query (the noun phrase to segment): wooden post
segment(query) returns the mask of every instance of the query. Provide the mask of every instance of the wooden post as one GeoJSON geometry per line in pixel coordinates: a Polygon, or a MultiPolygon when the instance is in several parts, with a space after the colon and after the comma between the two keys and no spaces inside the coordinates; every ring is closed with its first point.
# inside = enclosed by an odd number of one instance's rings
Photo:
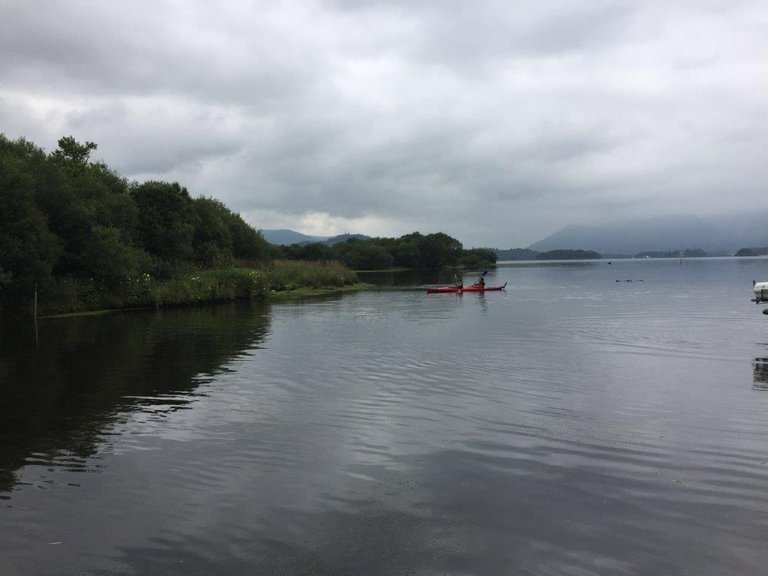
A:
{"type": "Polygon", "coordinates": [[[38,322],[38,285],[36,282],[35,286],[34,297],[34,319],[35,337],[36,349],[39,345],[38,322]]]}

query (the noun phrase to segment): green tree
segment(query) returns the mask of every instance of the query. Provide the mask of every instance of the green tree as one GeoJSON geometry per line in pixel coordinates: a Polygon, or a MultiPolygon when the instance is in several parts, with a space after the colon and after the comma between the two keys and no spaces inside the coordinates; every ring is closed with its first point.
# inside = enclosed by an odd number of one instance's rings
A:
{"type": "Polygon", "coordinates": [[[53,268],[61,251],[61,242],[49,229],[46,217],[34,201],[39,189],[49,186],[52,174],[46,167],[47,158],[44,152],[24,139],[12,141],[0,133],[0,302],[6,303],[30,293],[36,284],[46,285],[51,281],[53,268]]]}
{"type": "Polygon", "coordinates": [[[181,187],[178,183],[169,183],[150,181],[136,186],[130,191],[138,211],[138,239],[140,246],[150,254],[166,262],[191,262],[193,255],[193,238],[196,216],[192,201],[186,188],[181,187]]]}
{"type": "Polygon", "coordinates": [[[78,142],[73,136],[64,136],[58,140],[58,149],[51,154],[51,158],[54,163],[73,173],[78,173],[84,171],[88,164],[91,152],[97,149],[97,145],[95,143],[88,141],[83,144],[78,142]]]}
{"type": "Polygon", "coordinates": [[[293,260],[324,261],[334,260],[334,253],[332,247],[318,241],[313,243],[299,244],[293,244],[284,248],[283,251],[286,257],[293,260]]]}
{"type": "Polygon", "coordinates": [[[236,259],[250,261],[260,261],[270,259],[270,245],[264,238],[261,232],[256,230],[246,223],[239,214],[234,213],[230,213],[227,218],[229,227],[233,242],[233,254],[236,259]]]}
{"type": "Polygon", "coordinates": [[[221,203],[211,198],[192,200],[187,191],[177,183],[150,182],[132,184],[102,162],[92,162],[89,157],[97,147],[93,142],[80,143],[71,136],[62,137],[55,152],[48,154],[24,139],[12,141],[0,133],[0,308],[12,301],[17,310],[21,301],[30,300],[31,288],[38,284],[42,292],[53,288],[44,297],[50,308],[75,310],[107,304],[118,305],[144,297],[152,279],[142,274],[151,270],[168,278],[195,263],[210,266],[230,265],[237,259],[254,261],[270,257],[270,248],[263,236],[221,203]]]}
{"type": "Polygon", "coordinates": [[[474,268],[494,265],[497,260],[497,254],[494,249],[484,248],[475,248],[471,249],[463,250],[461,256],[461,265],[465,267],[470,267],[474,268]]]}
{"type": "Polygon", "coordinates": [[[87,263],[89,275],[108,288],[115,289],[121,288],[126,282],[139,276],[142,271],[149,268],[149,256],[141,250],[129,245],[123,240],[121,231],[115,227],[94,226],[92,232],[92,240],[86,248],[82,260],[87,263]]]}
{"type": "Polygon", "coordinates": [[[458,264],[462,253],[462,244],[457,240],[443,233],[435,233],[424,236],[420,243],[420,264],[422,268],[433,269],[441,268],[447,266],[454,266],[458,264]]]}
{"type": "Polygon", "coordinates": [[[193,201],[196,217],[195,227],[192,239],[195,261],[206,266],[220,266],[231,265],[233,260],[233,239],[228,223],[229,210],[219,201],[212,198],[201,197],[193,201]]]}
{"type": "MultiPolygon", "coordinates": [[[[106,259],[95,252],[99,246],[105,246],[102,232],[96,232],[97,228],[114,228],[119,231],[118,238],[123,245],[123,251],[130,250],[137,231],[138,215],[135,203],[128,193],[127,180],[101,162],[89,163],[90,153],[97,148],[93,142],[80,143],[70,136],[59,139],[59,148],[49,156],[49,165],[56,170],[57,179],[52,185],[38,188],[36,199],[38,204],[47,216],[50,229],[63,240],[63,249],[55,270],[60,274],[92,276],[99,267],[96,263],[106,259]]],[[[110,244],[115,240],[111,237],[110,244]]]]}
{"type": "Polygon", "coordinates": [[[420,267],[420,254],[419,245],[423,236],[417,233],[402,237],[394,241],[390,250],[393,256],[393,265],[408,268],[416,268],[420,267]]]}
{"type": "Polygon", "coordinates": [[[337,244],[333,246],[333,255],[339,260],[347,266],[355,270],[370,270],[383,269],[391,267],[393,263],[393,259],[391,255],[383,246],[379,245],[372,240],[362,240],[355,238],[337,244]]]}

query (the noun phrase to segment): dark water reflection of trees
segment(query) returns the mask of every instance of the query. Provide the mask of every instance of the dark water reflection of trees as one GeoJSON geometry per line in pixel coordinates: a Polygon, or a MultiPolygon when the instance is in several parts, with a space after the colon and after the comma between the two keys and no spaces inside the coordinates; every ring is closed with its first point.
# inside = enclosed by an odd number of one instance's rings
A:
{"type": "Polygon", "coordinates": [[[468,271],[443,269],[445,270],[413,270],[370,272],[357,272],[361,281],[385,287],[414,288],[428,285],[451,284],[458,280],[475,281],[479,275],[481,271],[472,270],[468,271]]]}
{"type": "Polygon", "coordinates": [[[757,390],[768,391],[768,357],[756,357],[753,362],[753,389],[757,390]]]}
{"type": "Polygon", "coordinates": [[[264,340],[269,324],[269,309],[260,305],[232,304],[205,308],[111,314],[102,316],[40,320],[37,344],[33,327],[3,326],[0,335],[0,492],[10,490],[16,482],[16,471],[30,460],[63,453],[84,459],[96,451],[101,435],[115,419],[162,395],[192,395],[205,377],[221,369],[226,363],[264,340]]]}

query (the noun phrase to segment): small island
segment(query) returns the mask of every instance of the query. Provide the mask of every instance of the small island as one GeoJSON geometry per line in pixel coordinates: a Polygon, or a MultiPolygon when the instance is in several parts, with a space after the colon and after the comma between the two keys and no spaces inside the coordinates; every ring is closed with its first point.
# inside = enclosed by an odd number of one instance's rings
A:
{"type": "Polygon", "coordinates": [[[735,254],[736,257],[746,257],[763,256],[768,255],[768,247],[753,247],[751,248],[742,248],[738,250],[735,254]]]}
{"type": "Polygon", "coordinates": [[[546,260],[587,260],[600,259],[603,257],[597,252],[589,250],[565,249],[557,249],[540,253],[537,259],[546,260]]]}

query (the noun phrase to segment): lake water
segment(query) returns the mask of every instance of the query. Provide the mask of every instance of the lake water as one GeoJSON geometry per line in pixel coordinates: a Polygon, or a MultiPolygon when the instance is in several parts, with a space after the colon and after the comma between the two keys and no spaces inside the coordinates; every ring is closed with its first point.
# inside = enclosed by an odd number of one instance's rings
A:
{"type": "MultiPolygon", "coordinates": [[[[0,573],[4,575],[136,574],[449,575],[761,574],[768,565],[768,319],[751,301],[751,280],[768,280],[768,259],[665,260],[503,265],[488,273],[488,284],[509,283],[502,293],[426,295],[422,290],[388,290],[295,304],[239,305],[40,321],[37,339],[29,326],[5,326],[0,343],[0,573]]],[[[375,280],[399,286],[448,281],[448,277],[380,276],[375,280]]]]}

